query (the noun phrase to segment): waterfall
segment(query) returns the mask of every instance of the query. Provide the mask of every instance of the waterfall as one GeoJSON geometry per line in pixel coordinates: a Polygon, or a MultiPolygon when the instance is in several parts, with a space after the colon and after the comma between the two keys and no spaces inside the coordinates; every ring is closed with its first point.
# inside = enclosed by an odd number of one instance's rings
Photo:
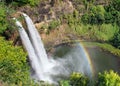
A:
{"type": "Polygon", "coordinates": [[[25,31],[25,30],[22,26],[20,22],[16,19],[14,17],[15,22],[16,20],[16,25],[17,25],[20,36],[23,44],[25,48],[28,53],[28,54],[30,61],[32,67],[35,72],[38,79],[44,78],[43,77],[41,65],[37,58],[35,51],[33,47],[27,34],[25,31]]]}
{"type": "Polygon", "coordinates": [[[35,79],[40,80],[47,81],[51,83],[54,81],[51,81],[50,77],[49,76],[49,69],[53,67],[53,65],[54,64],[50,63],[50,59],[48,62],[48,58],[43,44],[38,32],[29,16],[27,16],[27,15],[23,13],[23,15],[25,19],[28,29],[26,30],[28,30],[28,34],[27,34],[25,30],[19,21],[15,18],[13,18],[16,22],[16,24],[18,28],[19,33],[22,40],[23,45],[24,45],[26,50],[28,53],[28,54],[32,68],[35,73],[33,74],[35,75],[32,75],[35,79]],[[29,34],[29,36],[27,35],[29,34]]]}
{"type": "Polygon", "coordinates": [[[55,83],[55,84],[64,77],[69,77],[71,73],[75,71],[75,72],[79,72],[84,74],[91,75],[91,69],[89,59],[88,59],[86,54],[85,56],[84,48],[81,47],[81,45],[78,45],[72,50],[64,56],[62,57],[64,58],[52,59],[48,59],[45,49],[40,36],[32,21],[29,16],[23,13],[21,14],[24,16],[27,26],[28,33],[27,33],[21,24],[18,20],[14,18],[15,21],[18,28],[19,33],[23,44],[25,48],[28,53],[28,54],[30,61],[32,67],[35,73],[33,77],[38,80],[41,80],[46,81],[50,83],[55,83]]]}
{"type": "Polygon", "coordinates": [[[32,43],[35,50],[35,52],[39,59],[39,62],[40,60],[43,68],[43,69],[46,68],[47,68],[48,64],[49,64],[47,55],[44,47],[40,36],[32,21],[29,16],[23,13],[23,15],[24,17],[28,28],[30,39],[32,43]]]}

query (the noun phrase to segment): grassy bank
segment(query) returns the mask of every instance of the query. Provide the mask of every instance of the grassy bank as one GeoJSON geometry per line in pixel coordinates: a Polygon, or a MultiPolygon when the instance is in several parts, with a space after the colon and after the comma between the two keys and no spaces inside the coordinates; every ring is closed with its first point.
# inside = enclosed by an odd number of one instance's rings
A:
{"type": "Polygon", "coordinates": [[[105,51],[107,51],[113,54],[114,55],[118,56],[119,58],[120,56],[120,49],[118,49],[111,45],[112,44],[104,43],[92,42],[83,42],[83,45],[89,46],[93,46],[93,45],[101,48],[105,51]]]}

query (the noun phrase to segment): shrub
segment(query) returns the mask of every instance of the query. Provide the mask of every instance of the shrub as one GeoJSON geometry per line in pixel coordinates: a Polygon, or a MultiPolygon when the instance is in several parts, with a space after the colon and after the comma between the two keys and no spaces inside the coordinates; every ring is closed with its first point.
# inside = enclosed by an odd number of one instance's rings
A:
{"type": "Polygon", "coordinates": [[[79,73],[73,73],[70,77],[70,85],[73,86],[87,86],[89,81],[88,82],[88,78],[79,73]]]}
{"type": "Polygon", "coordinates": [[[0,80],[5,81],[3,82],[13,83],[17,84],[21,82],[25,84],[28,80],[29,82],[29,68],[26,61],[26,56],[27,54],[23,52],[22,48],[20,47],[16,47],[12,46],[12,44],[10,42],[6,41],[2,38],[0,36],[0,80]]]}
{"type": "Polygon", "coordinates": [[[96,81],[95,79],[90,81],[89,79],[88,81],[88,78],[79,73],[73,73],[68,80],[64,80],[60,81],[60,86],[120,86],[120,76],[112,70],[108,71],[110,72],[104,71],[103,73],[99,73],[96,81]]]}
{"type": "Polygon", "coordinates": [[[81,20],[84,24],[88,24],[89,22],[89,16],[86,12],[81,18],[81,20]]]}
{"type": "Polygon", "coordinates": [[[6,9],[4,8],[6,8],[4,4],[2,3],[0,3],[0,34],[2,34],[7,28],[8,24],[6,18],[6,9]]]}
{"type": "Polygon", "coordinates": [[[68,80],[63,80],[62,81],[61,80],[59,84],[61,85],[59,86],[70,86],[70,85],[68,80]]]}
{"type": "Polygon", "coordinates": [[[56,28],[60,25],[60,21],[58,20],[52,20],[49,24],[48,29],[51,30],[56,28]]]}
{"type": "Polygon", "coordinates": [[[68,80],[64,80],[60,81],[60,86],[88,86],[89,82],[88,78],[81,74],[76,72],[73,72],[73,75],[72,73],[68,80]]]}
{"type": "Polygon", "coordinates": [[[120,86],[120,76],[116,73],[111,70],[110,72],[106,72],[106,71],[103,73],[99,73],[98,78],[98,82],[97,80],[96,86],[120,86]]]}
{"type": "Polygon", "coordinates": [[[103,24],[105,20],[104,13],[105,15],[105,10],[103,6],[99,5],[97,6],[92,6],[90,7],[88,12],[83,15],[81,19],[84,24],[103,24]]]}

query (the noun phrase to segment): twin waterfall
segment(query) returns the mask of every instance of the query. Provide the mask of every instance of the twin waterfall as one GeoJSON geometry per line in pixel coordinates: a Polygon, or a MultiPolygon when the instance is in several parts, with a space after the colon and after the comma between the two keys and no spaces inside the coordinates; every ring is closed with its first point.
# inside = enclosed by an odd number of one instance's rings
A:
{"type": "Polygon", "coordinates": [[[29,37],[28,35],[23,27],[20,22],[16,19],[14,17],[14,20],[16,20],[16,24],[19,29],[18,30],[23,44],[25,48],[28,53],[29,58],[32,68],[35,73],[35,78],[37,77],[38,80],[42,80],[49,81],[48,77],[45,77],[44,73],[51,67],[52,67],[52,65],[48,60],[48,58],[46,52],[44,48],[44,46],[41,40],[41,37],[40,37],[38,32],[29,16],[23,13],[23,15],[25,19],[28,29],[29,37]]]}
{"type": "Polygon", "coordinates": [[[44,46],[38,32],[29,16],[23,13],[21,14],[24,16],[27,26],[28,34],[25,30],[20,22],[15,18],[14,19],[18,28],[19,33],[23,44],[25,48],[28,53],[29,58],[30,62],[33,72],[32,77],[36,79],[37,80],[41,80],[46,81],[50,83],[57,83],[57,81],[61,80],[61,78],[65,77],[69,77],[70,74],[75,71],[76,72],[80,72],[87,75],[91,75],[91,71],[90,62],[88,60],[87,56],[85,54],[84,50],[79,43],[77,47],[70,51],[68,54],[61,58],[54,59],[50,58],[48,59],[44,46]]]}

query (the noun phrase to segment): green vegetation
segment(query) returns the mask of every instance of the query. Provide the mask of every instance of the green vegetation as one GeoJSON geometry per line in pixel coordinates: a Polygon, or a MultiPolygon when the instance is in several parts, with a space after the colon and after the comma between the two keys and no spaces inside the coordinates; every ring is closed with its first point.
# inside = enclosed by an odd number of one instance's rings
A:
{"type": "Polygon", "coordinates": [[[87,86],[89,82],[87,77],[86,77],[81,74],[77,73],[73,73],[72,75],[71,73],[70,80],[70,85],[75,86],[87,86]]]}
{"type": "Polygon", "coordinates": [[[106,18],[105,16],[106,22],[107,23],[117,23],[119,27],[120,23],[120,8],[119,10],[120,6],[120,0],[111,0],[111,3],[107,6],[105,7],[106,13],[106,18]]]}
{"type": "Polygon", "coordinates": [[[104,15],[105,11],[104,7],[101,5],[97,5],[99,6],[92,6],[90,7],[88,12],[83,15],[81,19],[83,23],[88,24],[93,24],[91,25],[95,24],[98,24],[99,25],[104,23],[105,19],[104,15]]]}
{"type": "Polygon", "coordinates": [[[88,82],[91,81],[86,77],[78,73],[73,73],[70,78],[70,79],[67,80],[63,80],[60,82],[60,86],[120,86],[120,76],[118,74],[111,70],[111,71],[108,72],[106,71],[102,73],[99,73],[97,80],[93,81],[90,82],[92,83],[88,82]]]}
{"type": "Polygon", "coordinates": [[[48,28],[50,30],[57,28],[59,25],[60,27],[60,21],[58,20],[54,20],[50,22],[48,28]]]}
{"type": "Polygon", "coordinates": [[[119,50],[120,48],[120,33],[118,31],[118,33],[114,35],[113,39],[111,41],[112,45],[118,48],[119,50]]]}
{"type": "Polygon", "coordinates": [[[1,34],[7,29],[8,25],[6,17],[7,16],[6,13],[6,6],[2,3],[0,3],[0,34],[1,34]]]}
{"type": "Polygon", "coordinates": [[[19,84],[17,83],[23,82],[27,80],[28,80],[29,72],[28,73],[29,68],[26,62],[26,53],[23,52],[22,48],[18,47],[16,47],[12,46],[12,43],[6,41],[2,38],[0,38],[0,52],[1,50],[0,55],[0,80],[4,81],[5,82],[7,81],[9,83],[14,83],[19,84]]]}
{"type": "Polygon", "coordinates": [[[106,72],[106,71],[102,74],[103,73],[99,73],[98,78],[98,82],[97,80],[96,86],[120,86],[120,76],[116,73],[112,72],[114,71],[106,72]]]}
{"type": "Polygon", "coordinates": [[[48,25],[44,24],[43,24],[41,28],[42,30],[46,30],[46,33],[49,34],[49,32],[53,30],[58,28],[59,27],[61,23],[60,20],[54,20],[50,21],[48,25]]]}
{"type": "Polygon", "coordinates": [[[60,81],[60,86],[88,86],[89,82],[89,79],[81,74],[79,73],[75,73],[71,74],[70,78],[68,80],[64,80],[60,81]]]}
{"type": "Polygon", "coordinates": [[[10,7],[5,5],[5,3],[1,2],[0,3],[0,36],[3,36],[5,32],[5,31],[9,30],[11,32],[15,30],[15,26],[13,25],[14,23],[11,19],[11,14],[15,12],[16,11],[10,8],[10,7]]]}

